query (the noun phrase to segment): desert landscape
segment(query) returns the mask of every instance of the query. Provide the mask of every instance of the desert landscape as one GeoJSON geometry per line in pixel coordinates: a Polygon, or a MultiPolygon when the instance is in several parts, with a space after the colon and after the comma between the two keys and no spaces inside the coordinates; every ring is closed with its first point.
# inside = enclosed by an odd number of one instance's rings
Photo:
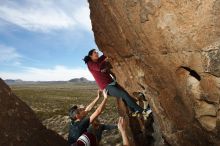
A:
{"type": "MultiPolygon", "coordinates": [[[[123,138],[123,145],[130,146],[220,146],[220,0],[95,0],[70,0],[66,1],[44,0],[25,0],[19,1],[11,0],[9,1],[1,1],[0,12],[0,146],[67,146],[68,127],[70,120],[68,116],[68,110],[72,105],[85,106],[91,102],[96,96],[98,88],[95,81],[101,89],[107,89],[112,96],[122,97],[118,101],[113,97],[109,97],[106,107],[99,119],[103,124],[117,124],[120,115],[126,124],[120,128],[121,136],[117,129],[103,134],[103,138],[100,145],[105,146],[115,146],[122,145],[121,134],[123,138]],[[135,99],[141,107],[137,107],[131,100],[135,99]],[[133,97],[121,91],[121,87],[133,97]],[[144,103],[148,108],[143,111],[144,103]],[[148,117],[148,111],[153,112],[148,117]],[[121,86],[115,85],[114,80],[121,86]]],[[[72,134],[78,134],[77,140],[80,134],[74,129],[72,134]]],[[[92,145],[91,137],[87,142],[92,145]]]]}
{"type": "MultiPolygon", "coordinates": [[[[98,88],[95,83],[89,82],[79,82],[73,81],[75,82],[37,82],[21,83],[23,82],[17,83],[10,83],[10,88],[11,86],[13,92],[32,108],[36,114],[38,118],[47,128],[53,130],[66,139],[68,135],[68,127],[70,120],[67,113],[69,108],[73,105],[85,106],[94,99],[97,95],[97,90],[98,88]]],[[[110,97],[107,104],[105,110],[99,119],[102,123],[111,124],[117,124],[118,116],[116,105],[116,100],[114,97],[110,97]]],[[[117,130],[107,131],[103,133],[103,138],[100,144],[104,146],[113,145],[121,145],[121,137],[117,130]]],[[[104,97],[100,96],[100,101],[104,97]]]]}

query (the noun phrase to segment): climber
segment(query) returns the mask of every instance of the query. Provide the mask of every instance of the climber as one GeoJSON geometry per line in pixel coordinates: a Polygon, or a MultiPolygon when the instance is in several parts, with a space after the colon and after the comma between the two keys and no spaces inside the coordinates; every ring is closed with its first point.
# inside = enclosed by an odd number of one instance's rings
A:
{"type": "Polygon", "coordinates": [[[92,74],[96,81],[96,82],[100,88],[100,90],[107,89],[109,95],[119,98],[122,98],[126,103],[132,112],[132,116],[137,116],[138,114],[142,114],[146,117],[153,111],[146,109],[144,109],[138,105],[136,103],[130,95],[123,89],[118,84],[111,76],[109,72],[109,70],[106,66],[106,65],[108,58],[103,55],[100,58],[98,52],[94,49],[93,49],[89,51],[88,55],[83,58],[85,59],[83,59],[87,65],[89,70],[92,74]]]}
{"type": "Polygon", "coordinates": [[[95,111],[90,117],[86,117],[88,112],[92,109],[98,100],[100,96],[100,91],[98,91],[98,95],[97,96],[92,103],[89,104],[85,109],[83,108],[78,108],[77,106],[73,106],[69,111],[69,116],[71,120],[70,126],[69,129],[68,143],[71,145],[75,143],[76,143],[77,140],[85,131],[86,133],[87,129],[92,122],[100,115],[104,108],[108,97],[107,92],[107,90],[103,90],[103,94],[104,98],[100,105],[98,107],[95,111]]]}
{"type": "Polygon", "coordinates": [[[103,131],[107,131],[112,130],[117,128],[117,125],[111,124],[111,125],[99,123],[101,122],[97,119],[89,126],[90,127],[86,130],[90,133],[93,133],[95,135],[98,142],[99,143],[100,143],[102,136],[103,131]]]}

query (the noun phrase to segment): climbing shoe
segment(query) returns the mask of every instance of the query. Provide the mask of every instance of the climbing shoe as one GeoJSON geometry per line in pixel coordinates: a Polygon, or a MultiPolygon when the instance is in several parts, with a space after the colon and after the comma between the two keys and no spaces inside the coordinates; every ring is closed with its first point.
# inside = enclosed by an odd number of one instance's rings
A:
{"type": "Polygon", "coordinates": [[[131,115],[133,117],[139,117],[140,116],[140,112],[138,111],[134,112],[132,112],[131,115]]]}
{"type": "Polygon", "coordinates": [[[142,114],[140,111],[136,111],[131,113],[132,117],[140,117],[138,116],[143,115],[144,118],[148,118],[148,117],[152,112],[152,111],[149,105],[148,104],[147,108],[142,111],[142,114]]]}
{"type": "Polygon", "coordinates": [[[145,119],[147,119],[152,112],[153,111],[149,108],[147,109],[145,109],[142,113],[142,114],[145,119]]]}

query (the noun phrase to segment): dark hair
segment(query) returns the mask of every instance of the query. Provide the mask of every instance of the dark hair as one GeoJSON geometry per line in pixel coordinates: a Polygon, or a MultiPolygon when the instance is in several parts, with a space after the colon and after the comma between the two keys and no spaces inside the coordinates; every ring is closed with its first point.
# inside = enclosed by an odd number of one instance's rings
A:
{"type": "Polygon", "coordinates": [[[68,112],[70,119],[75,120],[76,120],[76,114],[80,113],[78,111],[78,107],[75,105],[71,107],[68,112]]]}
{"type": "Polygon", "coordinates": [[[88,55],[83,58],[85,59],[83,59],[86,64],[92,59],[90,57],[96,49],[91,49],[88,53],[88,55]]]}

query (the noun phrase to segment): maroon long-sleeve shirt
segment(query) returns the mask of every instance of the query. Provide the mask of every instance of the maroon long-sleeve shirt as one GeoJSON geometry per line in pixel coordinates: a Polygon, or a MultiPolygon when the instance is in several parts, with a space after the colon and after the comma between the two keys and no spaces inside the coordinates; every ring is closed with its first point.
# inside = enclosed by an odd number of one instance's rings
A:
{"type": "Polygon", "coordinates": [[[102,72],[101,70],[105,68],[106,67],[106,63],[105,58],[106,58],[103,54],[98,60],[97,62],[89,61],[87,64],[89,70],[92,74],[96,81],[96,82],[101,90],[105,89],[105,87],[109,84],[113,82],[113,80],[109,73],[107,72],[102,72]]]}

